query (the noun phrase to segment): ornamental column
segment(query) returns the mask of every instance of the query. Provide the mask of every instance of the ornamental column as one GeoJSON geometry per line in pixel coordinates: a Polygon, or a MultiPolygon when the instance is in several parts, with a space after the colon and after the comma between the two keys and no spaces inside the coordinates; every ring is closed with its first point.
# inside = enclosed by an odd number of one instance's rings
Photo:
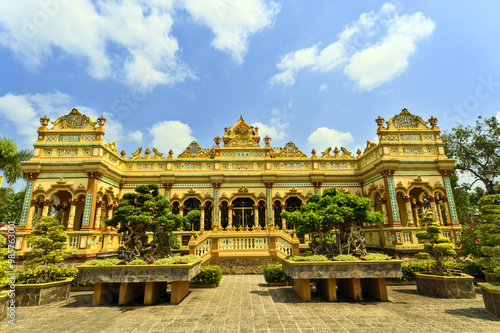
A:
{"type": "Polygon", "coordinates": [[[221,183],[212,183],[214,196],[213,213],[213,222],[212,230],[215,231],[219,230],[219,229],[221,225],[221,217],[220,210],[219,195],[221,183]]]}
{"type": "Polygon", "coordinates": [[[434,220],[440,224],[440,225],[442,224],[439,218],[437,211],[436,203],[436,199],[433,195],[429,196],[429,200],[431,208],[433,215],[434,220]]]}
{"type": "Polygon", "coordinates": [[[60,215],[60,211],[62,206],[60,205],[54,205],[54,218],[57,220],[61,220],[59,219],[60,215]]]}
{"type": "Polygon", "coordinates": [[[43,201],[39,202],[37,202],[37,215],[35,220],[36,224],[41,219],[43,212],[43,201]]]}
{"type": "Polygon", "coordinates": [[[411,202],[411,206],[412,210],[414,224],[417,226],[419,226],[418,215],[418,207],[416,203],[415,202],[411,202]]]}
{"type": "Polygon", "coordinates": [[[204,231],[205,230],[204,226],[205,220],[205,210],[206,206],[200,204],[200,208],[199,206],[200,212],[200,231],[204,231]]]}
{"type": "Polygon", "coordinates": [[[405,200],[406,211],[407,215],[408,227],[414,227],[415,225],[413,219],[413,215],[411,203],[411,196],[403,196],[404,202],[405,200]]]}
{"type": "Polygon", "coordinates": [[[255,205],[253,205],[254,211],[254,228],[257,228],[259,219],[258,212],[258,205],[253,204],[255,205]]]}
{"type": "MultiPolygon", "coordinates": [[[[107,218],[105,219],[111,219],[113,215],[114,204],[113,206],[113,204],[109,204],[106,206],[107,210],[107,218]]],[[[107,226],[106,230],[112,230],[112,227],[111,226],[107,226]]]]}
{"type": "Polygon", "coordinates": [[[165,198],[170,201],[170,194],[172,187],[173,183],[165,183],[164,186],[165,193],[164,198],[165,198]]]}
{"type": "Polygon", "coordinates": [[[42,218],[48,216],[50,205],[52,202],[52,200],[50,199],[45,199],[43,202],[42,218]]]}
{"type": "Polygon", "coordinates": [[[456,211],[455,203],[451,186],[450,177],[449,179],[450,171],[451,170],[440,170],[440,172],[443,178],[443,180],[445,187],[447,199],[445,206],[447,206],[450,211],[451,218],[450,221],[451,221],[450,225],[452,226],[456,226],[461,227],[460,223],[458,219],[458,215],[456,211]]]}
{"type": "Polygon", "coordinates": [[[68,214],[69,206],[70,205],[63,205],[62,208],[60,224],[66,227],[67,226],[67,222],[66,219],[68,214]]]}
{"type": "Polygon", "coordinates": [[[88,182],[87,191],[84,209],[84,214],[82,224],[82,230],[88,230],[93,229],[94,219],[95,219],[96,203],[97,194],[99,178],[100,178],[101,174],[96,172],[88,172],[88,182]]]}
{"type": "Polygon", "coordinates": [[[74,221],[75,217],[76,207],[78,200],[79,199],[68,199],[68,200],[70,204],[70,209],[68,221],[67,231],[73,231],[74,221]]]}
{"type": "Polygon", "coordinates": [[[400,219],[399,216],[396,196],[395,191],[393,176],[394,174],[394,170],[386,170],[381,172],[384,181],[385,191],[385,197],[387,204],[387,212],[389,221],[389,225],[393,227],[401,227],[400,219]]]}
{"type": "Polygon", "coordinates": [[[322,182],[313,182],[312,185],[313,183],[314,190],[314,194],[321,195],[321,188],[322,182]]]}
{"type": "Polygon", "coordinates": [[[94,224],[94,229],[98,231],[100,229],[100,225],[102,213],[102,206],[103,202],[104,201],[100,200],[96,202],[96,207],[97,211],[94,224]]]}
{"type": "Polygon", "coordinates": [[[28,230],[29,230],[33,227],[32,226],[33,217],[35,213],[36,200],[31,200],[30,202],[29,211],[27,215],[29,218],[25,221],[26,223],[25,229],[28,230]]]}
{"type": "Polygon", "coordinates": [[[448,225],[452,225],[451,213],[449,207],[448,199],[447,196],[443,196],[443,199],[445,211],[446,219],[448,223],[448,225]]]}
{"type": "Polygon", "coordinates": [[[444,222],[440,207],[440,203],[441,199],[440,198],[436,196],[436,205],[437,213],[439,221],[439,224],[442,226],[444,226],[444,222]]]}
{"type": "Polygon", "coordinates": [[[267,182],[266,184],[265,182],[266,190],[266,194],[267,214],[267,221],[266,225],[269,227],[274,227],[274,215],[272,199],[272,189],[273,183],[267,182]]]}
{"type": "Polygon", "coordinates": [[[227,229],[232,228],[232,218],[233,212],[232,214],[233,207],[232,203],[231,205],[228,205],[228,224],[227,229]]]}
{"type": "MultiPolygon", "coordinates": [[[[287,230],[286,219],[282,219],[282,228],[283,230],[287,230]]],[[[281,212],[285,211],[286,209],[286,204],[281,204],[281,212]]]]}
{"type": "Polygon", "coordinates": [[[388,226],[389,224],[389,219],[387,209],[386,200],[387,199],[383,198],[378,199],[380,200],[381,207],[383,218],[383,222],[384,226],[388,226]]]}

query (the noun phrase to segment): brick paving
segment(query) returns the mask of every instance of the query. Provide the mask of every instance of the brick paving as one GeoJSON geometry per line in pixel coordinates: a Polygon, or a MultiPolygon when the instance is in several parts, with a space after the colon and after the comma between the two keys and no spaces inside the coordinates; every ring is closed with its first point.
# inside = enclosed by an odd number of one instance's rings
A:
{"type": "Polygon", "coordinates": [[[312,302],[303,302],[294,293],[292,287],[268,287],[262,275],[228,275],[223,277],[221,284],[217,289],[192,289],[189,295],[178,305],[170,305],[167,298],[152,306],[144,306],[137,304],[126,306],[109,306],[91,307],[91,291],[73,292],[67,301],[36,307],[25,307],[16,309],[16,326],[9,325],[5,319],[0,324],[0,332],[207,332],[392,332],[500,332],[500,319],[490,314],[485,310],[480,288],[476,288],[477,295],[475,299],[441,299],[422,296],[416,292],[416,285],[388,286],[389,302],[377,302],[373,300],[354,302],[340,295],[338,302],[328,302],[313,293],[312,302]]]}

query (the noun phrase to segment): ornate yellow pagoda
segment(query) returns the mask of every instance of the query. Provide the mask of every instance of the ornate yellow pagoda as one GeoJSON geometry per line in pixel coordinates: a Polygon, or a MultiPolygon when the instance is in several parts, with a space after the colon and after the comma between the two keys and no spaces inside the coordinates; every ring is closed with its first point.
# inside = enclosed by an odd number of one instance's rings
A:
{"type": "MultiPolygon", "coordinates": [[[[285,253],[289,253],[290,234],[294,226],[281,219],[280,214],[283,210],[294,211],[304,204],[308,196],[321,193],[323,188],[336,187],[345,192],[370,198],[373,203],[373,210],[383,213],[384,222],[377,225],[364,227],[368,246],[390,249],[398,252],[413,251],[422,247],[414,235],[419,231],[418,214],[428,207],[432,209],[443,230],[443,236],[455,241],[461,229],[455,208],[449,176],[455,161],[446,157],[436,118],[432,117],[427,121],[405,110],[386,121],[379,116],[376,120],[379,143],[367,142],[366,148],[353,154],[343,147],[330,147],[318,155],[314,149],[309,157],[290,141],[283,147],[270,147],[271,138],[264,136],[262,145],[257,127],[249,126],[241,116],[236,125],[224,128],[223,137],[215,136],[213,148],[202,148],[195,140],[175,158],[171,149],[166,157],[158,150],[170,147],[139,148],[127,158],[125,151],[118,152],[114,142],[104,143],[106,119],[102,116],[95,121],[73,109],[70,113],[52,122],[46,116],[41,119],[32,160],[23,163],[23,169],[29,178],[15,249],[21,254],[29,247],[29,235],[32,227],[42,216],[53,215],[65,226],[69,237],[68,248],[76,255],[91,256],[98,252],[115,251],[119,245],[121,235],[103,223],[112,216],[124,193],[132,192],[138,184],[159,184],[163,195],[171,201],[174,213],[186,215],[192,209],[201,209],[201,217],[193,223],[193,230],[178,231],[178,239],[183,247],[193,246],[192,250],[199,254],[233,249],[258,251],[273,247],[285,253]],[[216,249],[212,245],[212,237],[218,237],[216,249]],[[271,234],[281,234],[282,238],[269,238],[271,234]]],[[[303,248],[308,242],[308,235],[298,235],[303,248]]]]}

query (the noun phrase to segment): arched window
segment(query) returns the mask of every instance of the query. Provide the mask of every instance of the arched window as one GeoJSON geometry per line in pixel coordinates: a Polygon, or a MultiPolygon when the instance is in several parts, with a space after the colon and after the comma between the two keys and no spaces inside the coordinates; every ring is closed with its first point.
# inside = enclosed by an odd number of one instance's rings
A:
{"type": "Polygon", "coordinates": [[[178,201],[172,203],[172,214],[179,214],[180,209],[179,208],[180,205],[178,201]]]}
{"type": "MultiPolygon", "coordinates": [[[[183,216],[185,217],[190,211],[195,210],[199,210],[201,202],[198,199],[194,198],[190,198],[184,202],[183,216]]],[[[192,226],[192,230],[195,231],[199,231],[200,229],[200,217],[197,217],[190,221],[190,222],[192,226]]]]}
{"type": "Polygon", "coordinates": [[[266,226],[266,214],[265,201],[261,200],[258,204],[258,221],[261,228],[265,228],[266,226]]]}
{"type": "Polygon", "coordinates": [[[275,228],[282,228],[282,220],[280,215],[281,215],[282,210],[280,201],[276,200],[274,203],[273,207],[274,213],[274,222],[275,228]]]}
{"type": "Polygon", "coordinates": [[[208,201],[205,203],[204,222],[204,229],[207,230],[207,231],[212,229],[212,225],[213,207],[212,202],[208,201]]]}
{"type": "Polygon", "coordinates": [[[247,226],[250,228],[254,226],[255,221],[254,212],[254,207],[253,209],[254,201],[249,198],[238,198],[233,201],[233,206],[232,213],[233,215],[232,220],[232,224],[234,228],[244,228],[247,226]]]}
{"type": "Polygon", "coordinates": [[[222,201],[224,202],[221,202],[220,214],[221,218],[221,228],[227,228],[228,224],[228,202],[226,201],[222,201]]]}
{"type": "MultiPolygon", "coordinates": [[[[297,197],[289,197],[285,202],[286,207],[286,211],[289,212],[300,211],[300,208],[302,204],[302,201],[297,197]]],[[[288,221],[287,222],[287,228],[290,229],[295,229],[295,225],[294,225],[288,221]]]]}

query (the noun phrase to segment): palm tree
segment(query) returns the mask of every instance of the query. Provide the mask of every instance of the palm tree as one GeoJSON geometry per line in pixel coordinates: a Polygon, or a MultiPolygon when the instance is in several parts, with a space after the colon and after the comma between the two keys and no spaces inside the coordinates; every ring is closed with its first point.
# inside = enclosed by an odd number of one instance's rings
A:
{"type": "Polygon", "coordinates": [[[14,184],[16,181],[24,176],[22,170],[21,166],[21,162],[28,160],[32,157],[32,152],[29,150],[24,150],[18,151],[18,146],[13,139],[5,137],[0,138],[0,171],[4,171],[3,172],[6,178],[7,184],[14,184]]]}

